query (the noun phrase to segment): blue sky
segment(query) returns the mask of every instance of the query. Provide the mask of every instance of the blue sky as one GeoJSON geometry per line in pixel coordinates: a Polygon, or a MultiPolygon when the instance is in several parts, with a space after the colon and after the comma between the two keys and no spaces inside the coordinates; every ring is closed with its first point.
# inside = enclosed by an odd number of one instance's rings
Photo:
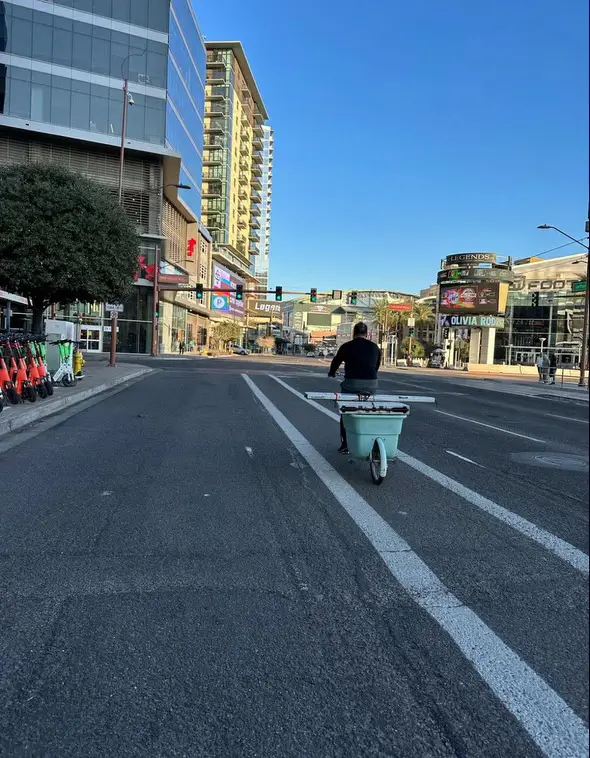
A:
{"type": "MultiPolygon", "coordinates": [[[[586,0],[413,0],[381,0],[363,5],[356,0],[222,0],[215,3],[192,0],[206,39],[237,39],[242,40],[275,129],[275,160],[270,281],[287,289],[371,288],[416,291],[435,280],[440,258],[456,251],[490,251],[522,258],[567,242],[556,233],[536,230],[538,223],[554,224],[575,236],[583,236],[588,197],[588,21],[586,0]]],[[[555,255],[575,253],[575,246],[556,251],[555,255]]]]}

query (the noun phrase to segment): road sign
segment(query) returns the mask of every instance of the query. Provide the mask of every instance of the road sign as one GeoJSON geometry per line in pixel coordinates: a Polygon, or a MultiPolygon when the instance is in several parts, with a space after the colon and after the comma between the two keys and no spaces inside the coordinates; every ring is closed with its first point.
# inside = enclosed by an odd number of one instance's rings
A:
{"type": "Polygon", "coordinates": [[[585,281],[580,281],[578,282],[574,282],[572,285],[572,291],[575,293],[585,293],[587,290],[587,282],[585,281]]]}
{"type": "Polygon", "coordinates": [[[124,308],[123,304],[119,303],[105,303],[105,310],[108,311],[112,312],[121,313],[123,312],[124,308]]]}
{"type": "Polygon", "coordinates": [[[110,313],[110,318],[112,319],[116,319],[118,316],[118,311],[114,310],[111,310],[110,313]]]}
{"type": "Polygon", "coordinates": [[[545,304],[548,305],[555,305],[557,301],[557,297],[556,293],[550,292],[545,295],[545,304]]]}
{"type": "Polygon", "coordinates": [[[414,317],[410,317],[407,319],[407,323],[408,327],[415,327],[415,319],[414,317]]]}

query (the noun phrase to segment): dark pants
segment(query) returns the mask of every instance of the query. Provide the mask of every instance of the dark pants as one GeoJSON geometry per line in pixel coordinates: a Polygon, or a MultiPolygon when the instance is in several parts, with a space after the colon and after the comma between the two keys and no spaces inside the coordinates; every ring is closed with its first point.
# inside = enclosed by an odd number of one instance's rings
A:
{"type": "MultiPolygon", "coordinates": [[[[378,387],[378,380],[345,379],[341,384],[341,390],[343,393],[367,395],[374,394],[378,387]]],[[[347,446],[347,438],[343,420],[341,414],[340,419],[340,437],[342,447],[347,446]]]]}

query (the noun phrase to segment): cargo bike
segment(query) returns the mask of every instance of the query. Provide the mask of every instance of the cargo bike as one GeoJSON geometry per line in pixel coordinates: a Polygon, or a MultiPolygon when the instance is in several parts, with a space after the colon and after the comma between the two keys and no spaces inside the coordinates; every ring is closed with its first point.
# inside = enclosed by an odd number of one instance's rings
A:
{"type": "Polygon", "coordinates": [[[353,460],[368,461],[371,477],[375,484],[381,485],[387,474],[388,462],[396,459],[399,438],[405,421],[410,413],[410,403],[436,403],[435,397],[379,394],[356,394],[332,392],[306,392],[305,397],[312,400],[333,400],[338,408],[347,438],[349,457],[353,460]]]}

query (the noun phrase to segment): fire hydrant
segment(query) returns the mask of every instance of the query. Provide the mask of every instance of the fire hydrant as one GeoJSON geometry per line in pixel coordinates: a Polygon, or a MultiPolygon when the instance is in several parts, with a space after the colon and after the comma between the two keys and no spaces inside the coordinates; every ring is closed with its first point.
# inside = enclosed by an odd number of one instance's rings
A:
{"type": "Polygon", "coordinates": [[[86,363],[80,350],[76,349],[74,354],[73,361],[73,366],[74,374],[76,379],[81,379],[85,376],[82,372],[83,367],[86,363]]]}

